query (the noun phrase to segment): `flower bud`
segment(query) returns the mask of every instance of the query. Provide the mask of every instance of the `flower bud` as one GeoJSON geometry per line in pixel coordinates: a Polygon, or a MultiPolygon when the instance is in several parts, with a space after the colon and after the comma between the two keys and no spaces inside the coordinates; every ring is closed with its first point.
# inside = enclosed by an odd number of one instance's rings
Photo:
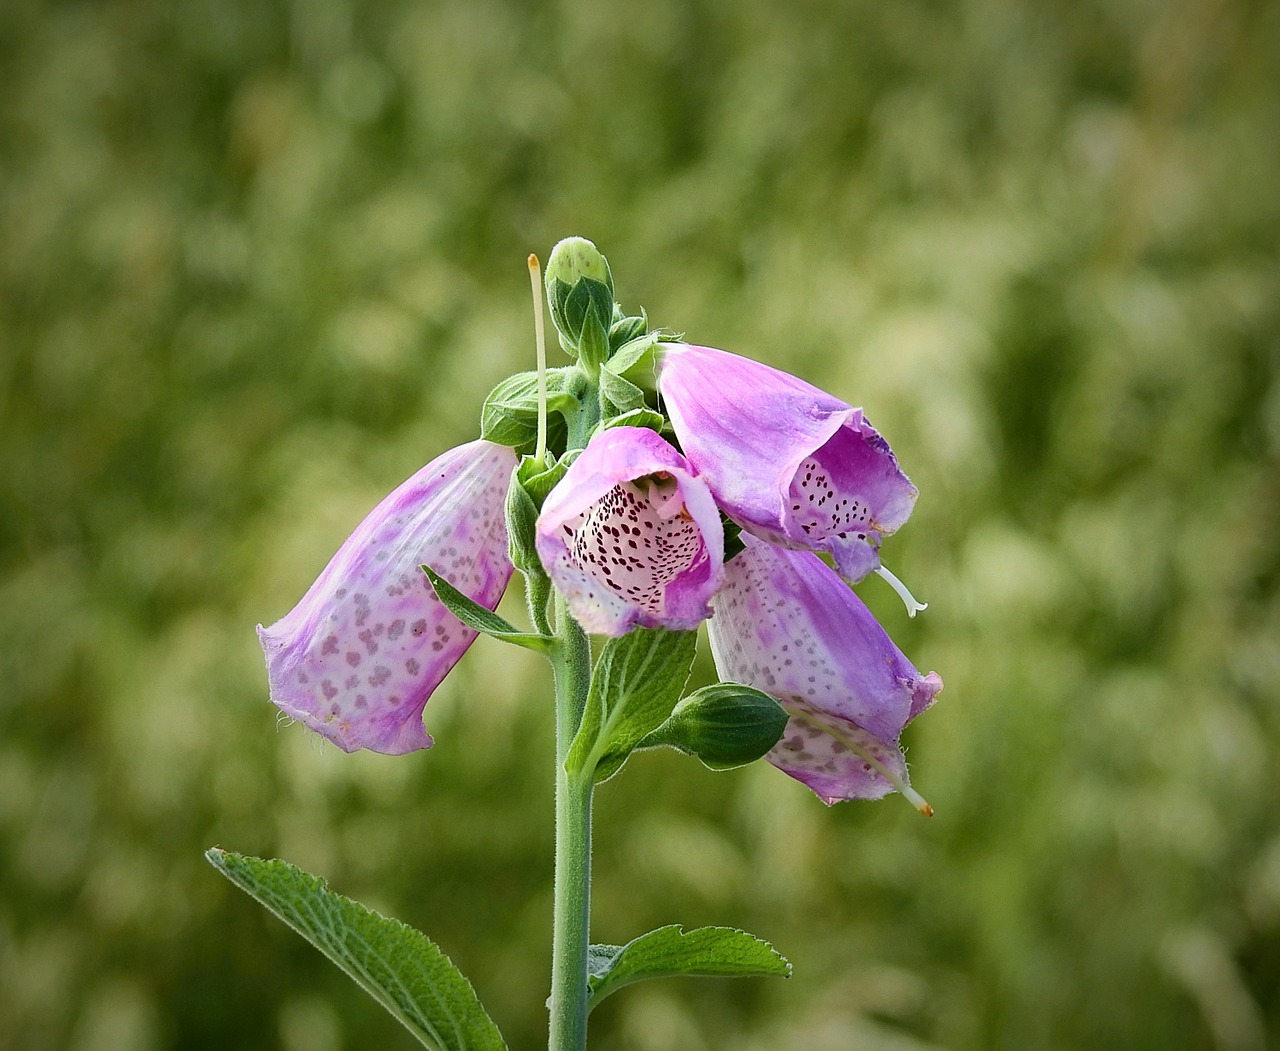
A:
{"type": "Polygon", "coordinates": [[[584,238],[575,236],[563,239],[553,248],[545,270],[545,279],[549,289],[557,279],[572,287],[582,277],[590,278],[604,284],[613,292],[613,279],[606,259],[592,242],[584,238]]]}
{"type": "Polygon", "coordinates": [[[639,316],[622,316],[615,319],[610,327],[609,334],[611,346],[615,352],[624,345],[647,334],[648,326],[647,318],[643,314],[639,316]]]}
{"type": "Polygon", "coordinates": [[[569,353],[579,358],[593,374],[610,356],[609,328],[615,319],[613,279],[607,261],[592,242],[580,237],[572,237],[560,241],[552,251],[545,270],[546,293],[553,321],[559,333],[562,347],[569,353]]]}
{"type": "Polygon", "coordinates": [[[779,740],[787,726],[788,716],[780,704],[770,696],[749,686],[727,682],[722,682],[697,690],[679,703],[667,721],[642,741],[639,747],[670,746],[696,757],[712,770],[728,770],[753,762],[768,753],[779,740]]]}

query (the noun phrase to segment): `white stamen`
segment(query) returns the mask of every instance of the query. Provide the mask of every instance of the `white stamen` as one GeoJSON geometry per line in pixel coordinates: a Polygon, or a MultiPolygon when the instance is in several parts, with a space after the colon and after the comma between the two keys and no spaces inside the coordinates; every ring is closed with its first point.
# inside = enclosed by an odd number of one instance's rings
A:
{"type": "Polygon", "coordinates": [[[884,579],[895,591],[905,604],[909,617],[914,618],[917,613],[928,608],[928,603],[922,603],[917,600],[899,578],[882,565],[876,569],[875,573],[884,579]]]}
{"type": "Polygon", "coordinates": [[[529,254],[528,263],[534,302],[538,389],[538,425],[535,458],[538,463],[545,463],[547,439],[547,405],[544,315],[540,264],[536,254],[529,254]]]}

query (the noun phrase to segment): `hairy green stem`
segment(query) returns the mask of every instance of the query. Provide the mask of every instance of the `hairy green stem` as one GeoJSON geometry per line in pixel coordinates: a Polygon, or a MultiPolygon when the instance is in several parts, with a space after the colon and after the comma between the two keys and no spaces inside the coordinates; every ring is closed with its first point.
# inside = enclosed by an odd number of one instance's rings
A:
{"type": "Polygon", "coordinates": [[[569,428],[567,449],[572,450],[584,448],[594,428],[601,418],[600,392],[597,386],[593,382],[582,392],[577,410],[566,415],[566,421],[569,428]]]}
{"type": "Polygon", "coordinates": [[[570,774],[566,769],[566,759],[583,715],[591,676],[591,653],[587,636],[568,611],[561,595],[555,594],[557,641],[552,658],[556,696],[556,795],[553,945],[549,1051],[581,1051],[586,1047],[591,845],[592,770],[570,774]]]}
{"type": "Polygon", "coordinates": [[[545,636],[550,636],[552,632],[547,616],[547,612],[551,591],[550,581],[545,575],[538,573],[524,573],[526,597],[530,618],[536,631],[545,636]]]}

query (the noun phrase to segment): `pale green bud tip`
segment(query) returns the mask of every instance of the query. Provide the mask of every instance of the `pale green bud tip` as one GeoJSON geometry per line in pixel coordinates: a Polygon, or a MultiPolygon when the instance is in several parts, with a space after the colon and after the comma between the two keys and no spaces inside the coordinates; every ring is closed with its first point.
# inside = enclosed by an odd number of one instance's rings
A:
{"type": "Polygon", "coordinates": [[[549,288],[558,280],[571,287],[582,277],[590,278],[612,288],[612,279],[607,261],[592,242],[582,237],[570,237],[562,240],[553,248],[545,270],[545,278],[549,288]]]}

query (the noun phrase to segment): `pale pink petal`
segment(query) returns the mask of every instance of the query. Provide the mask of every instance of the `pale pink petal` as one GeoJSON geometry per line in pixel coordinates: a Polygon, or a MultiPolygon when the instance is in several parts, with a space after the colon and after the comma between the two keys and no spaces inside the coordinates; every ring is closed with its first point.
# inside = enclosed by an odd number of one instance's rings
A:
{"type": "Polygon", "coordinates": [[[874,799],[910,784],[898,742],[903,727],[930,704],[943,685],[937,674],[920,675],[845,583],[814,554],[779,548],[744,533],[745,549],[726,563],[724,584],[715,598],[708,630],[719,678],[752,685],[779,700],[791,717],[785,734],[766,759],[810,787],[827,803],[849,799],[874,799]]]}
{"type": "Polygon", "coordinates": [[[419,566],[429,565],[463,593],[491,610],[497,605],[513,572],[508,554],[503,502],[516,458],[512,449],[481,440],[447,451],[397,488],[361,522],[295,608],[282,619],[257,631],[266,657],[271,699],[281,710],[349,752],[362,748],[390,755],[432,746],[421,719],[427,699],[477,636],[441,604],[419,566]]]}

